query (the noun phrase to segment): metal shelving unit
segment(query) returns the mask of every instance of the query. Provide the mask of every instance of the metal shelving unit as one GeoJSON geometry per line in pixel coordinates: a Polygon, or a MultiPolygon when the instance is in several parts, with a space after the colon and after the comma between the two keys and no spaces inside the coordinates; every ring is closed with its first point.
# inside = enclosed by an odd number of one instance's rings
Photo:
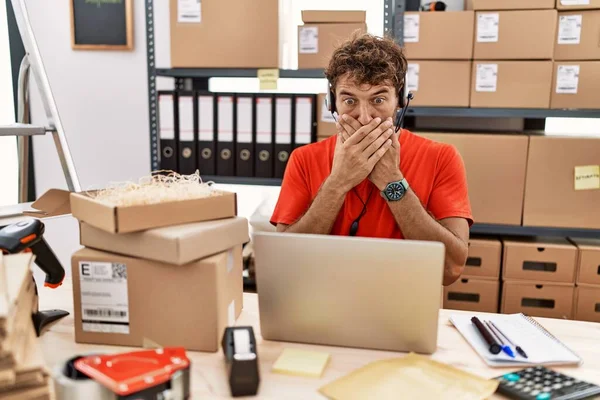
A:
{"type": "MultiPolygon", "coordinates": [[[[175,78],[175,88],[184,89],[207,90],[209,78],[256,78],[258,69],[254,68],[235,69],[207,68],[155,68],[154,23],[154,13],[153,0],[145,0],[149,106],[151,154],[151,166],[153,170],[159,170],[159,154],[156,76],[175,78]]],[[[453,117],[476,118],[523,118],[526,130],[540,130],[544,128],[546,118],[555,117],[600,118],[600,110],[566,109],[528,109],[506,108],[470,108],[448,107],[412,107],[407,110],[407,117],[440,117],[449,118],[453,117]]],[[[474,224],[471,229],[471,234],[494,236],[525,236],[600,237],[600,230],[545,227],[531,227],[511,225],[474,224]]],[[[399,44],[403,44],[404,15],[406,0],[384,0],[384,34],[393,35],[399,44]]],[[[203,180],[224,184],[234,184],[276,186],[281,185],[281,179],[273,178],[210,176],[203,176],[203,180]]],[[[322,69],[299,70],[280,69],[280,78],[301,78],[314,79],[325,78],[322,69]]]]}

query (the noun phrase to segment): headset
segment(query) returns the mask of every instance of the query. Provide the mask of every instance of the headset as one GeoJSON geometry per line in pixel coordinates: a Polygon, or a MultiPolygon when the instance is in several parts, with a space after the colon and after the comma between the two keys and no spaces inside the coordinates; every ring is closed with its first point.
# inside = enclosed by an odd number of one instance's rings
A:
{"type": "MultiPolygon", "coordinates": [[[[410,102],[415,96],[410,92],[406,93],[406,74],[405,72],[403,83],[398,92],[399,104],[400,109],[396,111],[395,128],[396,133],[403,127],[403,123],[405,116],[407,110],[410,102]]],[[[337,122],[336,100],[334,90],[330,82],[328,82],[328,87],[325,100],[327,109],[333,116],[337,122]]]]}

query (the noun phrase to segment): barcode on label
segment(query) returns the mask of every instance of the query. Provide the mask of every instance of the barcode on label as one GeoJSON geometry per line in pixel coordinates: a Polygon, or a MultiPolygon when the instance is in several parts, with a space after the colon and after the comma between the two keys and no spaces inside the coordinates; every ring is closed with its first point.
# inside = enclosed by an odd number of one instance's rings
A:
{"type": "Polygon", "coordinates": [[[109,309],[84,309],[84,314],[87,316],[98,317],[116,317],[123,318],[127,317],[127,313],[128,312],[124,311],[109,309]]]}
{"type": "Polygon", "coordinates": [[[127,270],[125,265],[124,264],[116,263],[112,263],[112,277],[113,279],[118,278],[127,279],[127,270]]]}

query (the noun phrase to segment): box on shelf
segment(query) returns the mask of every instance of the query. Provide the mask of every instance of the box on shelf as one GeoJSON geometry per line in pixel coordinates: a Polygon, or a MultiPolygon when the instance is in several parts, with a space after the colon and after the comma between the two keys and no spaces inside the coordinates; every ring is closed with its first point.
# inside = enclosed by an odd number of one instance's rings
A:
{"type": "Polygon", "coordinates": [[[111,233],[124,233],[141,231],[153,228],[233,217],[237,215],[237,209],[236,194],[231,192],[218,191],[219,195],[202,198],[158,203],[147,205],[125,206],[112,206],[93,199],[87,193],[70,193],[70,203],[72,215],[80,221],[111,233]]]}
{"type": "Polygon", "coordinates": [[[554,65],[550,107],[554,109],[596,109],[600,108],[600,96],[597,95],[600,91],[600,61],[584,61],[578,62],[556,61],[554,65]]]}
{"type": "Polygon", "coordinates": [[[554,61],[575,60],[600,60],[600,10],[596,11],[585,11],[559,12],[558,17],[557,39],[555,43],[554,56],[554,61]]]}
{"type": "Polygon", "coordinates": [[[522,220],[523,203],[528,145],[529,138],[525,135],[442,133],[426,133],[418,132],[418,134],[433,140],[454,145],[461,155],[466,169],[470,200],[474,221],[478,223],[520,225],[522,220]],[[511,188],[511,196],[505,196],[507,186],[511,188]],[[497,201],[502,198],[502,207],[497,207],[497,201]]]}
{"type": "Polygon", "coordinates": [[[406,79],[407,83],[407,89],[414,93],[414,98],[411,102],[411,106],[436,106],[459,107],[468,107],[469,103],[470,87],[471,61],[443,61],[421,60],[409,60],[406,79]]]}
{"type": "Polygon", "coordinates": [[[488,280],[480,280],[469,278],[461,278],[452,284],[444,287],[444,300],[443,305],[444,309],[451,309],[494,313],[498,313],[499,289],[500,282],[488,280]]]}
{"type": "MultiPolygon", "coordinates": [[[[578,263],[576,281],[577,284],[587,284],[600,286],[600,239],[569,238],[577,246],[578,252],[578,263]]],[[[600,298],[598,300],[600,303],[600,298]]]]}
{"type": "Polygon", "coordinates": [[[566,239],[562,238],[525,238],[518,240],[503,240],[504,253],[503,262],[503,280],[526,280],[538,282],[552,282],[574,284],[577,261],[577,248],[566,239]]]}
{"type": "Polygon", "coordinates": [[[336,122],[332,114],[328,109],[325,101],[326,95],[324,94],[318,94],[317,125],[317,138],[326,138],[334,135],[337,133],[336,126],[336,122]]]}
{"type": "Polygon", "coordinates": [[[191,351],[217,352],[225,327],[233,325],[243,307],[242,249],[240,245],[227,251],[195,262],[180,266],[145,260],[84,248],[75,253],[72,258],[73,293],[76,343],[84,343],[150,347],[183,347],[191,351]]]}
{"type": "Polygon", "coordinates": [[[427,59],[446,60],[472,60],[473,50],[474,11],[449,11],[447,12],[405,12],[404,17],[404,46],[407,58],[411,60],[423,60],[427,59]]]}
{"type": "Polygon", "coordinates": [[[249,241],[248,222],[245,218],[237,217],[210,221],[200,222],[156,228],[143,231],[120,234],[113,234],[84,223],[80,223],[80,241],[82,245],[87,247],[110,252],[120,254],[178,265],[184,264],[222,252],[237,245],[243,244],[249,241]]]}
{"type": "Polygon", "coordinates": [[[170,0],[170,32],[171,66],[181,68],[207,67],[212,68],[279,68],[279,0],[257,0],[250,2],[241,2],[234,0],[206,0],[186,3],[184,8],[178,0],[170,0]]]}
{"type": "Polygon", "coordinates": [[[566,136],[531,136],[530,140],[526,178],[523,220],[523,225],[548,227],[600,229],[600,213],[597,208],[600,203],[600,142],[597,138],[566,136]]]}
{"type": "Polygon", "coordinates": [[[556,0],[556,8],[559,10],[572,10],[593,9],[600,9],[600,0],[556,0]]]}
{"type": "Polygon", "coordinates": [[[479,10],[507,10],[530,9],[553,9],[555,6],[555,0],[468,0],[468,9],[479,10]]]}
{"type": "Polygon", "coordinates": [[[574,317],[576,320],[596,322],[600,322],[600,286],[592,286],[583,285],[575,287],[575,294],[574,317]]]}
{"type": "Polygon", "coordinates": [[[512,11],[476,12],[475,19],[475,37],[473,59],[478,60],[548,60],[553,58],[557,16],[557,10],[528,10],[526,11],[512,11]]]}
{"type": "Polygon", "coordinates": [[[366,11],[318,11],[306,10],[302,12],[302,18],[304,25],[298,26],[298,69],[313,69],[326,68],[335,49],[351,37],[355,31],[366,33],[367,29],[366,24],[366,11]]]}
{"type": "Polygon", "coordinates": [[[535,317],[543,317],[565,319],[573,319],[574,285],[554,283],[540,283],[524,281],[505,281],[503,284],[501,312],[507,314],[521,313],[535,317]]]}
{"type": "Polygon", "coordinates": [[[498,280],[500,276],[500,271],[502,252],[502,243],[496,239],[480,239],[470,238],[468,245],[468,256],[462,276],[470,278],[493,280],[498,280]]]}
{"type": "Polygon", "coordinates": [[[550,93],[552,85],[552,61],[474,61],[472,71],[470,107],[511,108],[549,108],[550,102],[550,93]]]}

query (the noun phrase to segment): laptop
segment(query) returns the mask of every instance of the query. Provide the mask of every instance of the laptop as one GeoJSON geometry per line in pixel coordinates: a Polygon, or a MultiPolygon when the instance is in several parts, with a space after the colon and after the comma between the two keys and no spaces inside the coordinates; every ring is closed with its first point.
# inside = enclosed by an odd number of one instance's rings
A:
{"type": "Polygon", "coordinates": [[[264,339],[269,340],[429,354],[433,353],[437,348],[438,317],[441,300],[445,249],[443,243],[433,242],[284,233],[256,232],[254,238],[255,263],[261,332],[264,339]]]}

